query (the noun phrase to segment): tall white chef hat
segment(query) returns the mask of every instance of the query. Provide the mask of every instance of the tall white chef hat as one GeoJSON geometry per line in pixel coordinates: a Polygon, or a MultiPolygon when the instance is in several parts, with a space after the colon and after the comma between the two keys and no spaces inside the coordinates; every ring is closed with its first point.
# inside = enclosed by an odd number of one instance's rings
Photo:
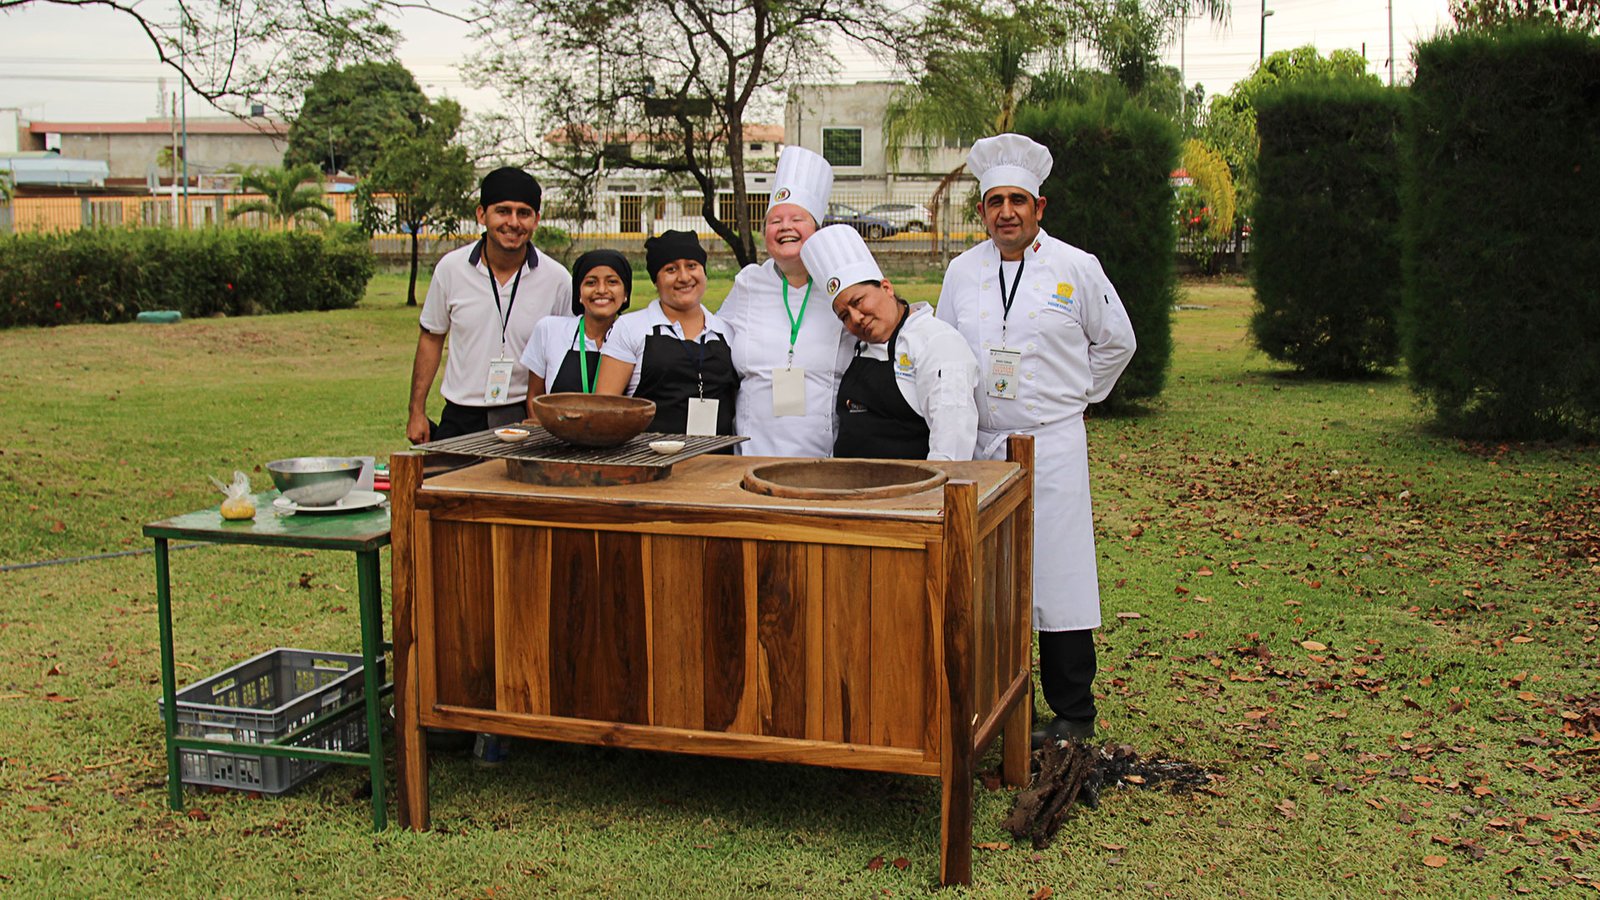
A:
{"type": "Polygon", "coordinates": [[[884,276],[862,237],[853,227],[843,224],[834,224],[821,229],[804,242],[801,249],[802,259],[809,274],[823,285],[830,304],[843,288],[866,281],[882,281],[884,276]]]}
{"type": "Polygon", "coordinates": [[[969,151],[968,167],[979,182],[981,196],[996,186],[1018,186],[1037,198],[1043,181],[1049,176],[1053,163],[1053,157],[1047,148],[1020,134],[1008,133],[978,140],[969,151]]]}
{"type": "Polygon", "coordinates": [[[798,205],[810,213],[819,226],[824,220],[834,178],[832,167],[821,155],[796,145],[784,147],[777,164],[768,211],[774,207],[786,203],[798,205]]]}

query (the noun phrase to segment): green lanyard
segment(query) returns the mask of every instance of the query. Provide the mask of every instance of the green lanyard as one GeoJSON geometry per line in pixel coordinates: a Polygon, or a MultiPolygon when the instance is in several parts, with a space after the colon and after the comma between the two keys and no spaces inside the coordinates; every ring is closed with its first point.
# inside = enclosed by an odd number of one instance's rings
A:
{"type": "Polygon", "coordinates": [[[594,393],[595,381],[589,377],[587,363],[586,340],[584,333],[585,319],[579,315],[577,329],[574,336],[574,342],[577,346],[580,360],[580,382],[584,393],[590,394],[594,393]]]}
{"type": "Polygon", "coordinates": [[[783,302],[791,325],[791,333],[788,352],[787,367],[792,369],[795,343],[806,311],[814,279],[809,278],[798,318],[793,312],[789,302],[789,285],[786,278],[780,272],[780,280],[782,287],[783,302]]]}

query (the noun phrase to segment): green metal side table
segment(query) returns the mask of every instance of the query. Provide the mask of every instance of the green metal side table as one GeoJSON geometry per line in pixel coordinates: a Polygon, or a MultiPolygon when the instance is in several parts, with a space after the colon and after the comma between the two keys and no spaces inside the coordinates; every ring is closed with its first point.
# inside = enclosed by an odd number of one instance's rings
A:
{"type": "Polygon", "coordinates": [[[369,510],[338,514],[279,514],[273,505],[277,490],[253,495],[258,514],[254,520],[226,521],[215,507],[144,525],[143,534],[155,540],[155,551],[163,706],[167,755],[169,804],[175,812],[183,809],[179,751],[211,749],[369,766],[372,786],[371,797],[374,830],[383,830],[387,823],[381,700],[382,685],[376,664],[383,651],[379,550],[390,543],[390,516],[387,505],[369,510]],[[226,544],[248,544],[310,550],[344,550],[356,554],[368,749],[366,753],[287,746],[294,732],[270,744],[256,744],[178,736],[176,686],[168,541],[174,539],[226,544]]]}

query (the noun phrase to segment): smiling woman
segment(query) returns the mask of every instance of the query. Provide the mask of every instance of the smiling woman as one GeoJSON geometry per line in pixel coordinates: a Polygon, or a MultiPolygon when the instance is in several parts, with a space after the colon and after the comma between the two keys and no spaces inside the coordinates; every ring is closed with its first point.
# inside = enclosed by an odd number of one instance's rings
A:
{"type": "Polygon", "coordinates": [[[620,318],[604,347],[595,392],[602,394],[625,394],[655,401],[658,411],[648,430],[659,433],[706,435],[733,435],[735,404],[739,386],[732,362],[728,328],[702,304],[707,285],[706,252],[694,232],[668,231],[646,241],[647,267],[659,297],[641,312],[620,318]]]}

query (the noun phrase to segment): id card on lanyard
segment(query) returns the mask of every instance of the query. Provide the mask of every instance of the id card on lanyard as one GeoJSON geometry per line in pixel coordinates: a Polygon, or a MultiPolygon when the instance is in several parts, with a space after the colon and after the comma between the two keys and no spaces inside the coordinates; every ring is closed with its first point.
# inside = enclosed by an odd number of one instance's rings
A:
{"type": "Polygon", "coordinates": [[[484,394],[484,406],[505,405],[508,401],[515,362],[506,355],[506,333],[516,298],[523,266],[519,265],[512,287],[510,295],[503,312],[497,282],[492,269],[485,261],[496,306],[497,319],[500,327],[500,349],[498,355],[489,362],[484,394]]]}
{"type": "Polygon", "coordinates": [[[704,398],[703,366],[705,351],[705,341],[709,330],[703,329],[698,341],[692,341],[696,349],[695,365],[699,396],[688,398],[687,407],[686,434],[696,436],[715,436],[717,431],[719,400],[704,398]]]}
{"type": "Polygon", "coordinates": [[[1001,347],[988,349],[986,390],[989,397],[1005,399],[1018,399],[1018,378],[1022,355],[1021,351],[1008,348],[1006,344],[1006,324],[1022,278],[1025,263],[1025,259],[1019,261],[1009,294],[1006,289],[1003,264],[999,277],[1003,309],[1001,347]]]}
{"type": "Polygon", "coordinates": [[[814,279],[809,278],[798,316],[792,311],[789,303],[787,278],[780,273],[785,311],[789,318],[791,328],[786,365],[783,369],[774,368],[772,375],[773,387],[773,417],[806,416],[805,372],[803,368],[793,367],[794,349],[807,307],[814,279]]]}

